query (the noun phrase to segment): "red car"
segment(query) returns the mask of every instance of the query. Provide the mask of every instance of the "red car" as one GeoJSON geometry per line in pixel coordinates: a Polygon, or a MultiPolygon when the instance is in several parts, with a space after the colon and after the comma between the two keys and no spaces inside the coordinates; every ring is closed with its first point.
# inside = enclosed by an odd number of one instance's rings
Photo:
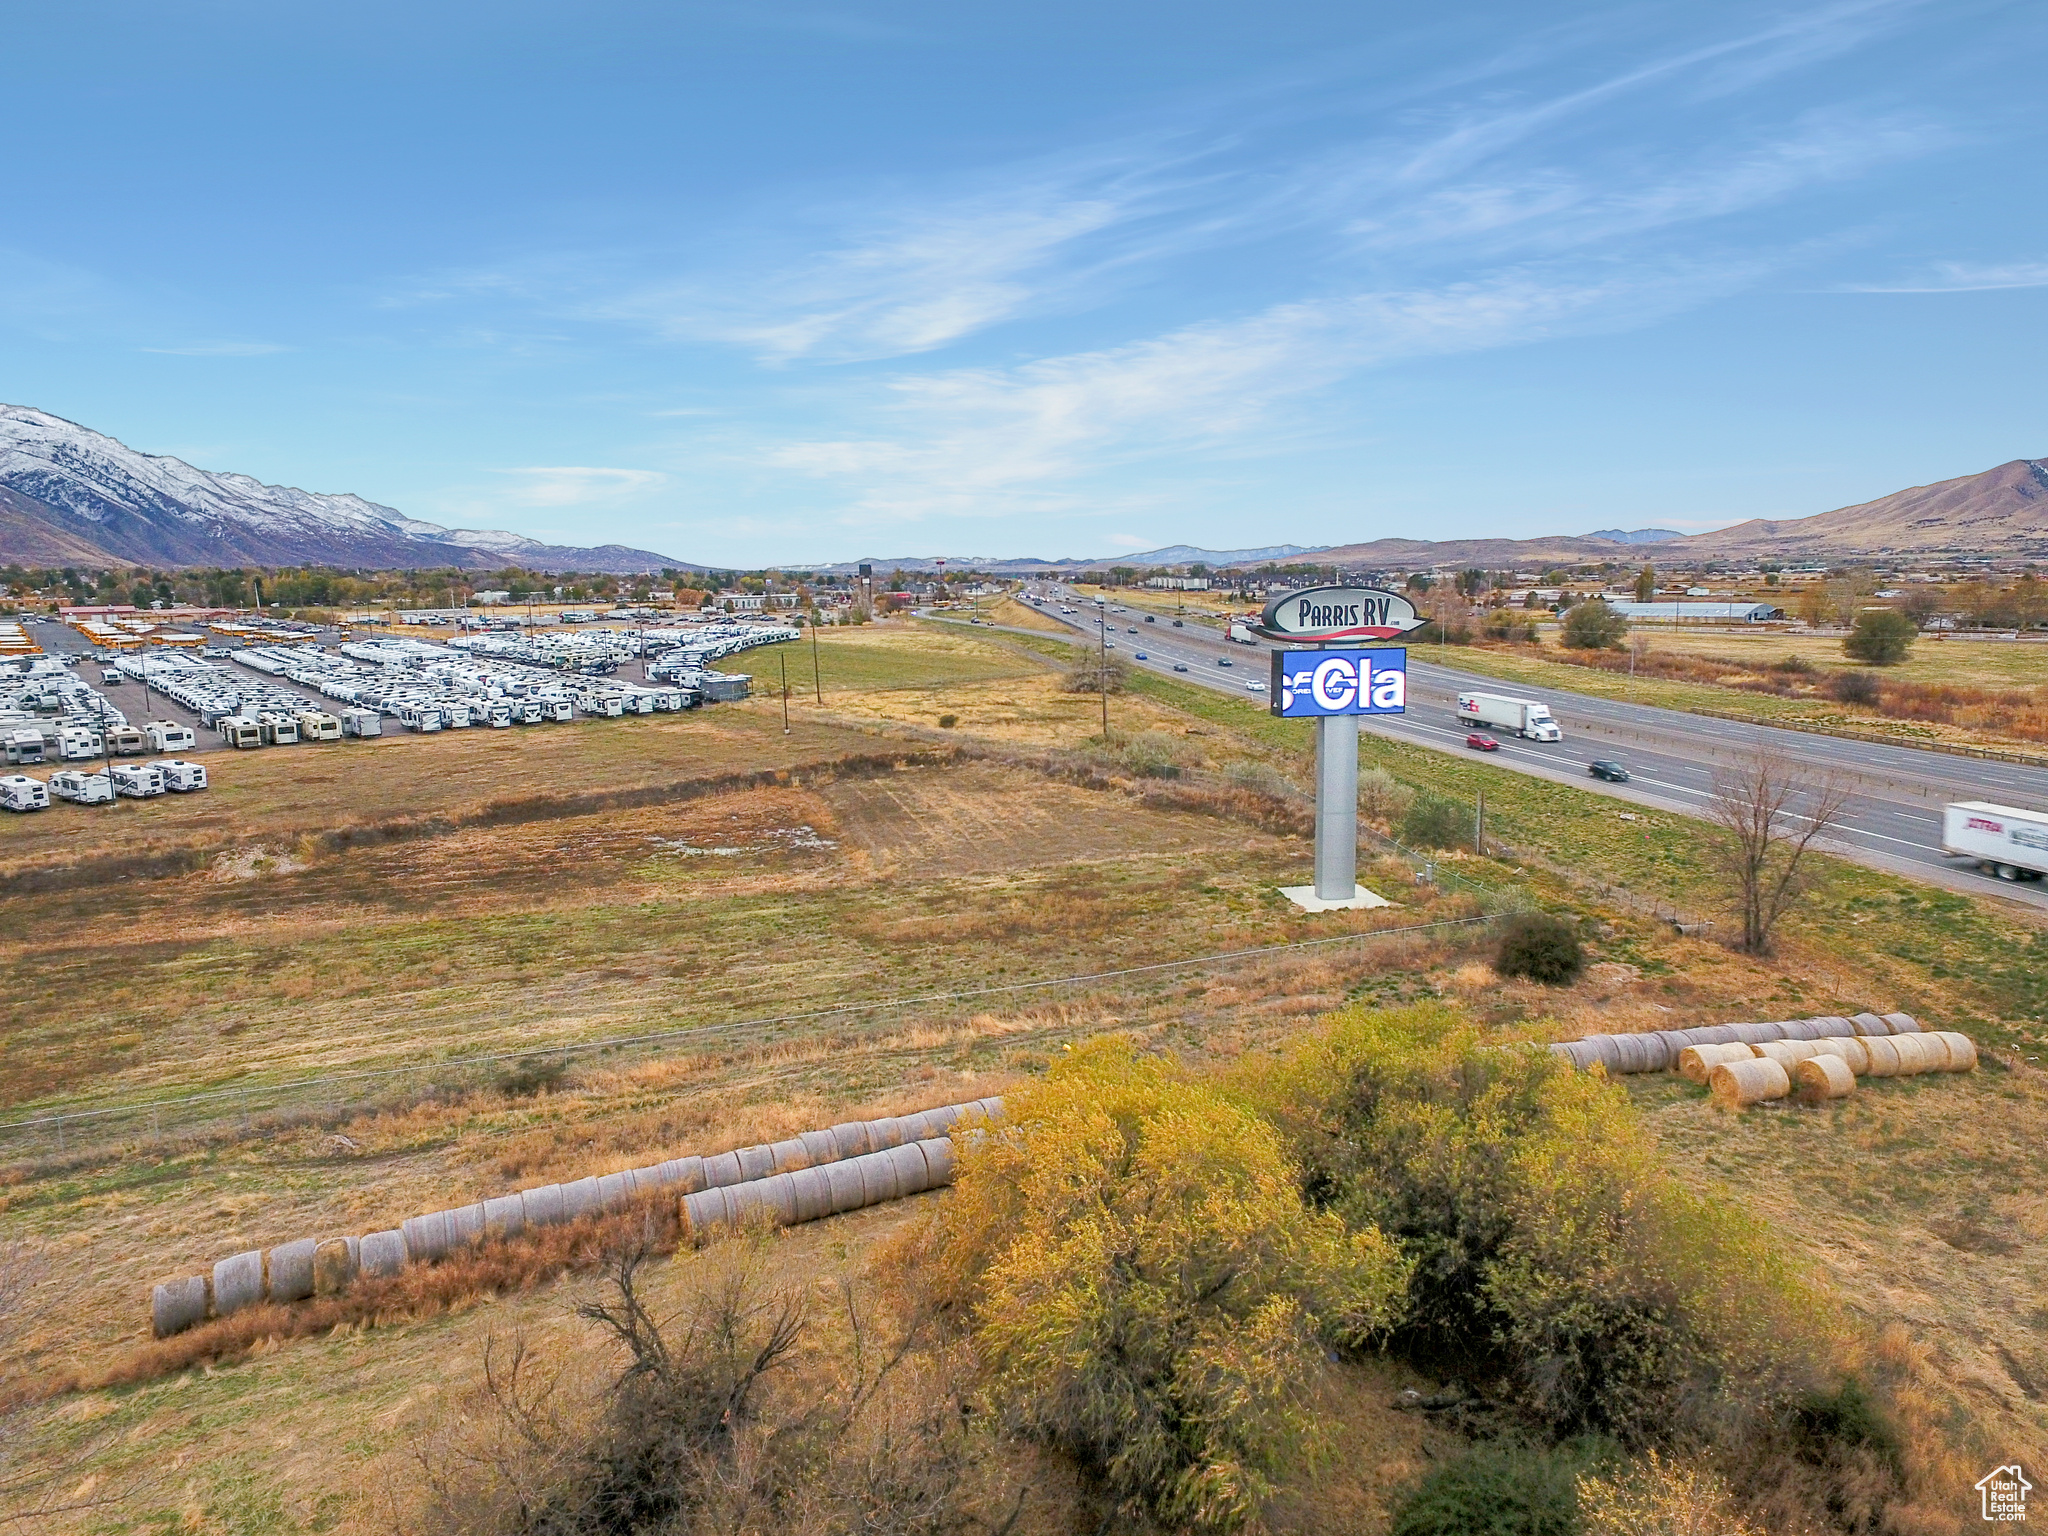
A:
{"type": "Polygon", "coordinates": [[[1468,735],[1465,739],[1465,743],[1468,747],[1483,751],[1495,751],[1499,749],[1499,742],[1494,738],[1483,733],[1475,732],[1468,735]]]}

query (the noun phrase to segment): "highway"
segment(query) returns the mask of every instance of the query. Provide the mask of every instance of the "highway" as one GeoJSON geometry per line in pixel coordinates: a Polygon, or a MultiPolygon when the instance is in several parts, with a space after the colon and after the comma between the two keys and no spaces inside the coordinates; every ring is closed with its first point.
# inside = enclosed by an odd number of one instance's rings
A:
{"type": "MultiPolygon", "coordinates": [[[[1650,706],[1545,689],[1537,691],[1565,732],[1561,743],[1537,743],[1489,730],[1501,747],[1484,755],[1499,766],[1571,784],[1614,799],[1704,816],[1716,770],[1748,760],[1760,745],[1778,750],[1813,774],[1839,777],[1853,792],[1827,844],[1829,850],[1875,868],[2048,911],[2048,890],[2033,882],[2004,882],[1939,849],[1941,810],[1950,801],[1978,799],[2048,809],[2048,770],[1733,722],[1650,706]],[[1620,786],[1591,778],[1587,764],[1596,758],[1621,760],[1633,777],[1620,786]]],[[[1271,646],[1233,643],[1191,620],[1175,629],[1171,617],[1111,603],[1109,640],[1124,663],[1263,703],[1267,696],[1248,687],[1268,681],[1271,646]]],[[[1477,757],[1453,711],[1457,691],[1521,692],[1520,687],[1431,660],[1432,647],[1410,647],[1408,712],[1401,716],[1360,717],[1360,728],[1406,742],[1477,757]]],[[[1096,601],[1053,583],[1033,583],[1028,591],[1044,599],[1041,612],[1067,626],[1078,643],[1098,644],[1096,601]]]]}

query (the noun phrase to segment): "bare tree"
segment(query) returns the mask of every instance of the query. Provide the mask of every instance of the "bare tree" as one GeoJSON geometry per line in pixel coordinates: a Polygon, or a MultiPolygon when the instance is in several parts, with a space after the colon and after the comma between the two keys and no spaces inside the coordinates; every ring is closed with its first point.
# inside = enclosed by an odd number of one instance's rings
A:
{"type": "Polygon", "coordinates": [[[1767,952],[1774,926],[1811,884],[1813,870],[1807,855],[1841,820],[1851,791],[1845,783],[1831,776],[1808,778],[1791,759],[1775,749],[1761,748],[1741,765],[1716,771],[1706,814],[1719,830],[1711,842],[1715,862],[1729,881],[1740,920],[1739,949],[1752,954],[1767,952]]]}

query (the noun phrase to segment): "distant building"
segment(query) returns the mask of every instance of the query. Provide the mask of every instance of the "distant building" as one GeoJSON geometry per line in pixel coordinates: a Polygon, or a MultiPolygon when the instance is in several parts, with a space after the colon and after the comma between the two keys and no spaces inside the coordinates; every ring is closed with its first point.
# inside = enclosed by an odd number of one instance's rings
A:
{"type": "Polygon", "coordinates": [[[1764,602],[1710,602],[1677,600],[1646,603],[1617,600],[1608,600],[1613,609],[1632,621],[1649,622],[1737,622],[1756,623],[1784,618],[1784,610],[1764,602]]]}
{"type": "Polygon", "coordinates": [[[499,605],[511,602],[511,595],[510,591],[494,590],[481,590],[474,593],[471,600],[474,604],[487,605],[499,605]]]}
{"type": "Polygon", "coordinates": [[[1206,591],[1211,588],[1211,579],[1206,577],[1160,575],[1149,577],[1145,583],[1146,587],[1159,590],[1206,591]]]}

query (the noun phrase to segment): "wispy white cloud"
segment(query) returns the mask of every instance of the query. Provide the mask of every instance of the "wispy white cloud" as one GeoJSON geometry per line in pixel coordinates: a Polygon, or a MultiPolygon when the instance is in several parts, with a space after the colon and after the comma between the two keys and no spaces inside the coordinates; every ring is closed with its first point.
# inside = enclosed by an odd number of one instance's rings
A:
{"type": "Polygon", "coordinates": [[[619,499],[662,483],[667,477],[661,472],[648,470],[593,466],[528,466],[498,471],[523,478],[514,493],[514,499],[532,506],[573,506],[619,499]]]}
{"type": "Polygon", "coordinates": [[[1991,291],[2048,287],[2048,261],[1985,265],[1955,262],[1938,263],[1926,277],[1891,283],[1847,284],[1837,291],[1879,294],[1932,294],[1991,291]]]}

